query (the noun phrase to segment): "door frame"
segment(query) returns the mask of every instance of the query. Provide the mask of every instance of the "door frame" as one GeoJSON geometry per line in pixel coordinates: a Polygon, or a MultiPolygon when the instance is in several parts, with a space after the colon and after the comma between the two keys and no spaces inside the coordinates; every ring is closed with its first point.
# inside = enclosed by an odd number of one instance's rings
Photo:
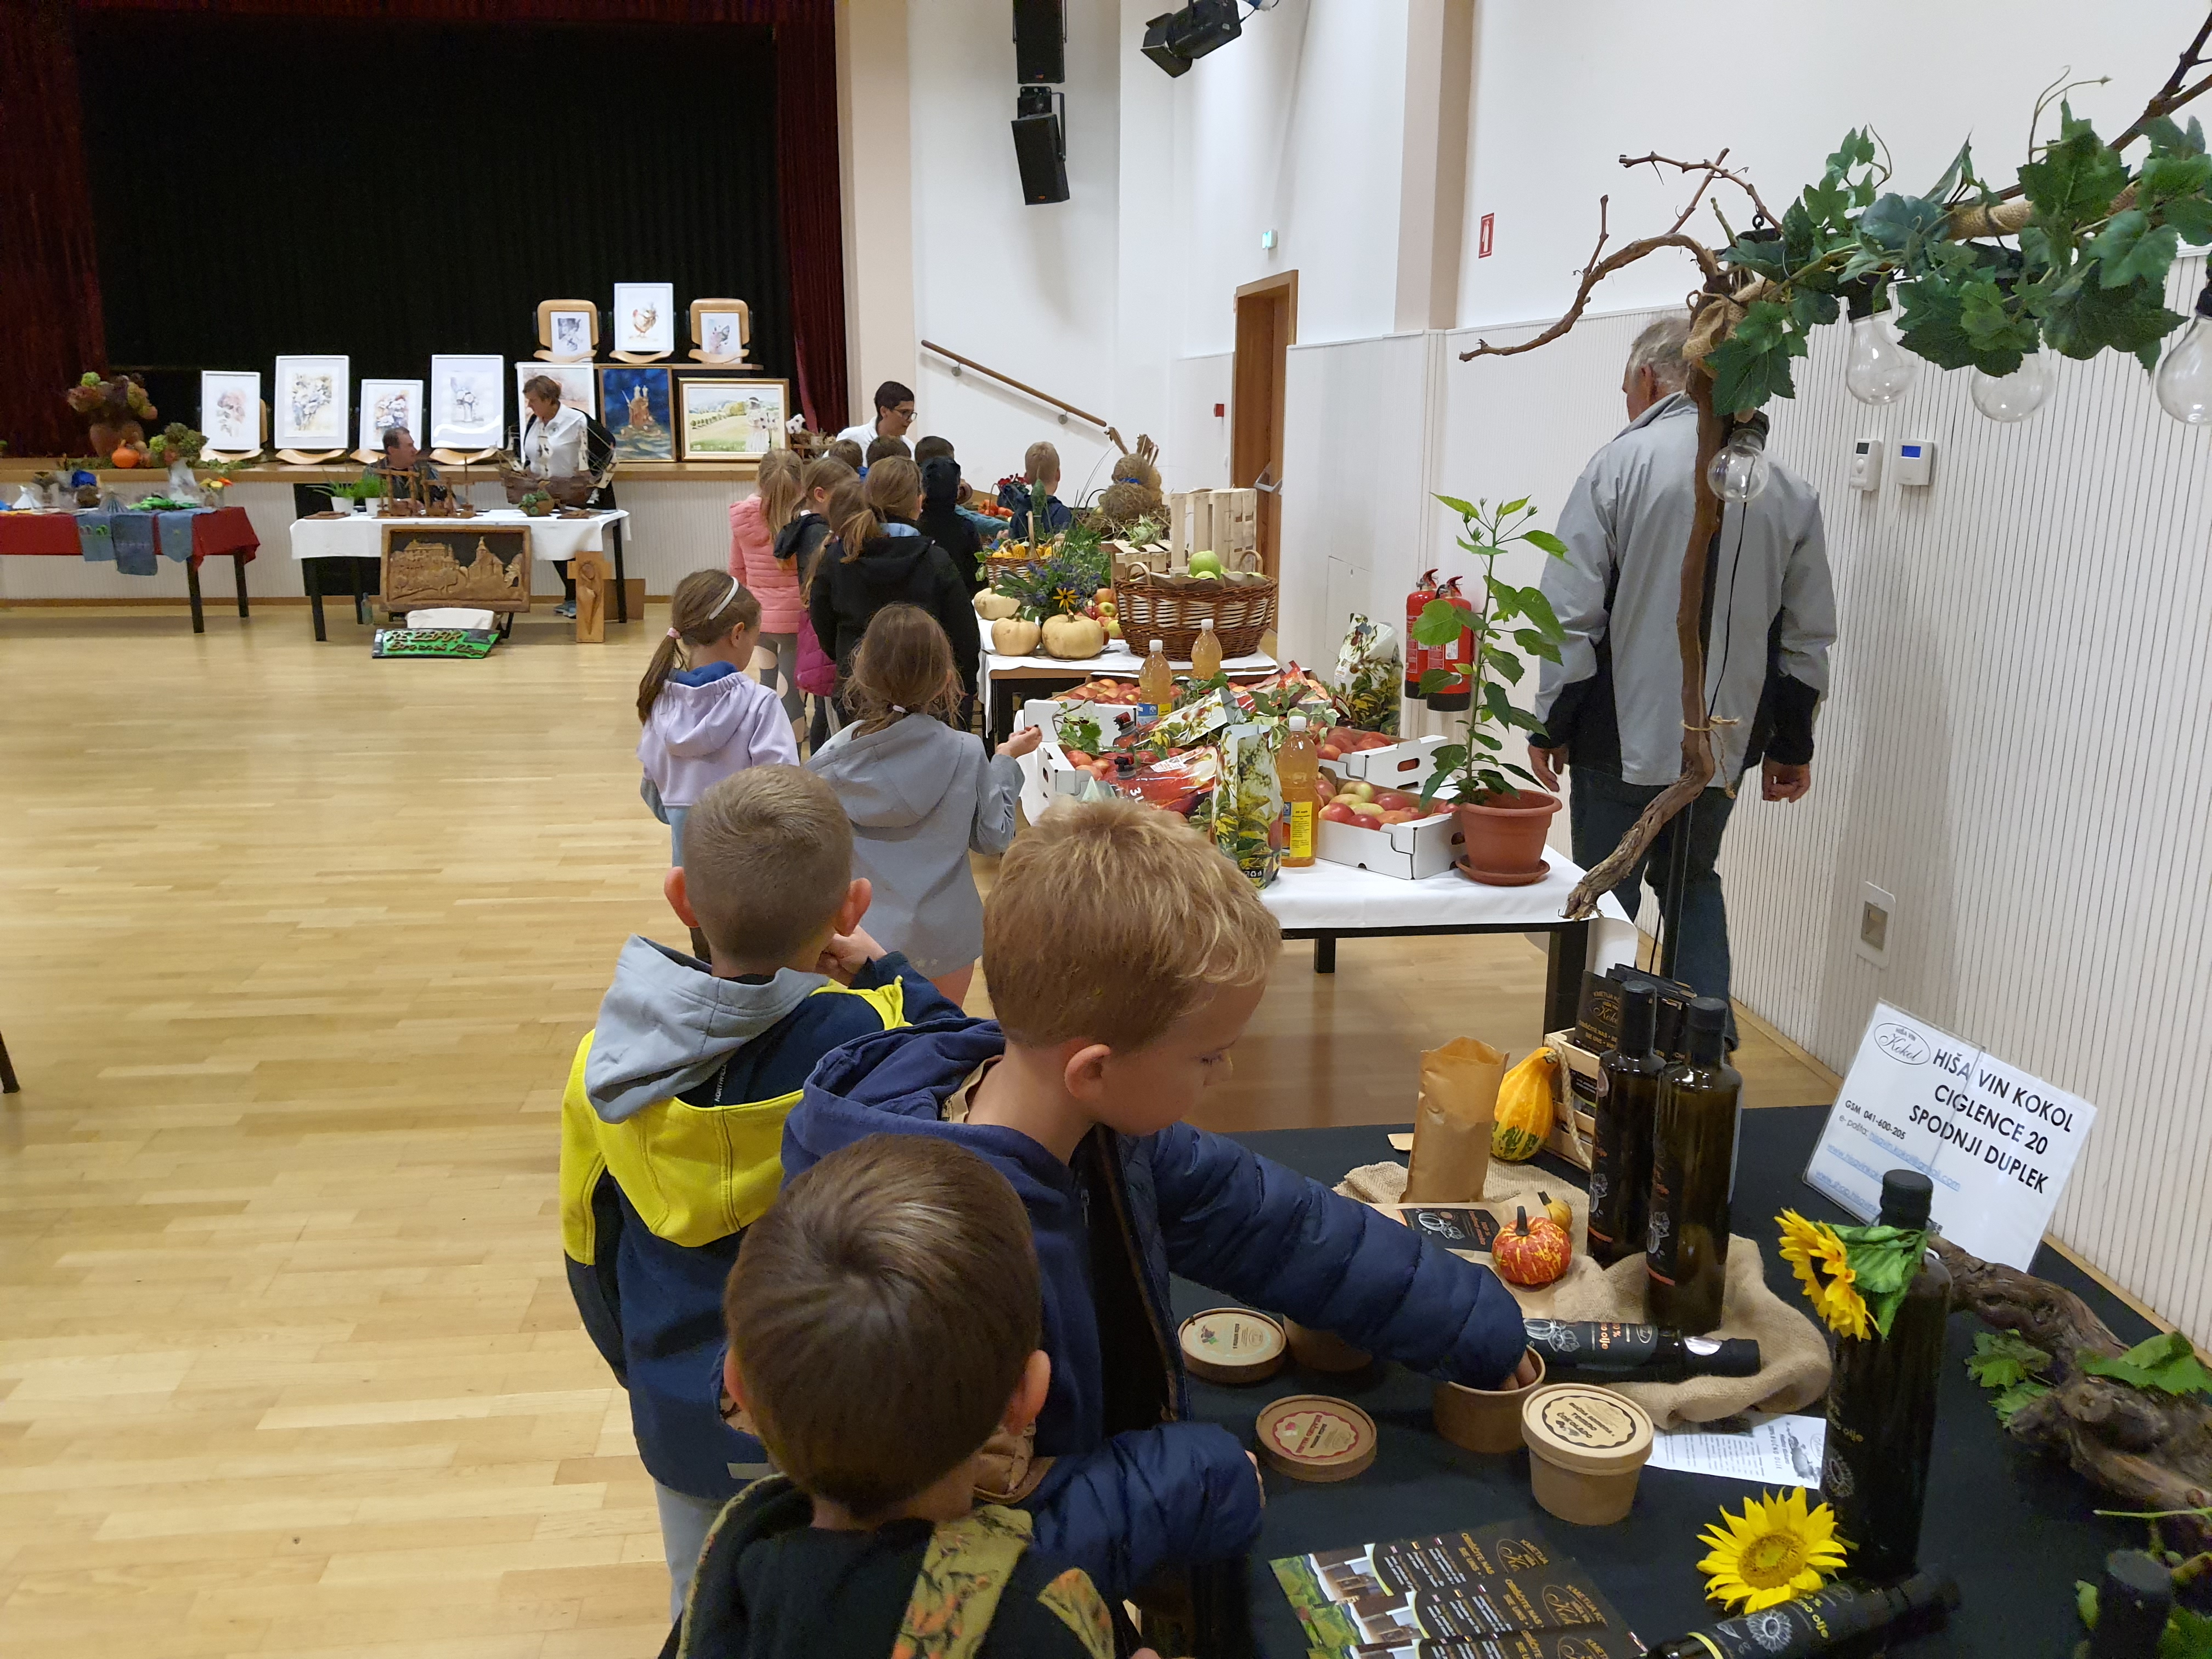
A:
{"type": "Polygon", "coordinates": [[[1252,488],[1263,471],[1271,477],[1276,489],[1260,493],[1257,499],[1257,531],[1262,573],[1279,580],[1280,489],[1284,461],[1287,348],[1296,343],[1298,272],[1292,269],[1237,287],[1234,293],[1235,343],[1231,397],[1231,487],[1252,488]]]}

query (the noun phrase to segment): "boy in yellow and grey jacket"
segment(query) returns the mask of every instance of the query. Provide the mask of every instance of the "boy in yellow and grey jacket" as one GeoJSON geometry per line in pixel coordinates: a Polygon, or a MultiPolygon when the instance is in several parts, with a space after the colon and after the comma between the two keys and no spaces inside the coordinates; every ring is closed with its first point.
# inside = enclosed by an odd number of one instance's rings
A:
{"type": "Polygon", "coordinates": [[[739,772],[708,790],[687,818],[684,865],[668,872],[667,896],[679,919],[705,934],[713,960],[704,963],[634,935],[623,946],[595,1027],[578,1045],[563,1099],[560,1184],[568,1281],[589,1334],[629,1394],[635,1443],[655,1485],[675,1607],[680,1607],[708,1528],[722,1504],[767,1468],[758,1442],[726,1424],[716,1412],[723,1286],[744,1230],[769,1207],[780,1184],[782,1124],[817,1060],[842,1042],[899,1025],[960,1016],[924,978],[860,930],[869,884],[851,878],[851,830],[830,786],[799,767],[766,766],[739,772]]]}

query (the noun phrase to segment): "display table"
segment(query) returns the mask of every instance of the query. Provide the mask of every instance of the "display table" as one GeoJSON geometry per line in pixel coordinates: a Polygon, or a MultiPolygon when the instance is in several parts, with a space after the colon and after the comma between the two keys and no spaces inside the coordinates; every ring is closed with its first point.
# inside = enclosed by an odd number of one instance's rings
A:
{"type": "MultiPolygon", "coordinates": [[[[1072,661],[1042,655],[1006,656],[988,649],[988,623],[982,624],[986,643],[981,656],[978,690],[986,714],[986,739],[994,746],[1012,732],[1018,698],[1048,696],[1097,676],[1134,678],[1142,667],[1143,659],[1127,648],[1126,641],[1109,641],[1109,648],[1096,657],[1072,661]]],[[[1259,679],[1276,672],[1274,659],[1257,653],[1224,660],[1224,672],[1235,679],[1259,679]]],[[[1191,666],[1187,659],[1170,659],[1170,666],[1187,675],[1191,666]]]]}
{"type": "Polygon", "coordinates": [[[623,529],[630,514],[619,507],[579,519],[529,516],[513,507],[478,512],[468,520],[440,519],[402,520],[356,514],[341,518],[301,518],[290,526],[291,557],[302,564],[304,585],[311,604],[315,639],[326,641],[321,561],[346,560],[357,622],[363,621],[363,599],[375,596],[375,586],[363,586],[363,562],[374,566],[373,580],[380,581],[384,526],[414,522],[438,528],[468,523],[530,526],[533,561],[546,564],[568,562],[586,549],[612,553],[616,621],[629,622],[623,529]]]}
{"type": "MultiPolygon", "coordinates": [[[[1253,1443],[1255,1415],[1267,1402],[1306,1390],[1352,1398],[1376,1419],[1381,1433],[1375,1466],[1340,1485],[1303,1484],[1270,1471],[1261,1532],[1248,1561],[1248,1594],[1261,1652],[1273,1659],[1303,1659],[1300,1626],[1266,1565],[1272,1559],[1366,1542],[1399,1540],[1528,1516],[1543,1536],[1580,1563],[1644,1642],[1652,1645],[1718,1616],[1703,1603],[1698,1529],[1759,1489],[1744,1481],[1646,1468],[1628,1520],[1596,1529],[1571,1526],[1538,1510],[1530,1493],[1527,1452],[1484,1456],[1448,1444],[1431,1426],[1431,1382],[1395,1364],[1346,1377],[1308,1371],[1293,1364],[1260,1386],[1234,1389],[1192,1379],[1193,1413],[1253,1443]]],[[[2065,1654],[2081,1634],[2074,1612],[2074,1580],[2096,1580],[2109,1549],[2144,1547],[2143,1523],[2096,1518],[2094,1508],[2125,1508],[2063,1468],[2010,1441],[1963,1364],[1981,1322],[1963,1312],[1951,1317],[1939,1389],[1939,1415],[1921,1559],[1956,1576],[1964,1600],[1948,1630],[1897,1648],[1900,1659],[2065,1654]]],[[[1827,1107],[1755,1109],[1742,1114],[1733,1211],[1736,1232],[1760,1241],[1766,1282],[1793,1309],[1807,1305],[1774,1245],[1774,1216],[1784,1206],[1833,1224],[1853,1220],[1801,1182],[1827,1107]]],[[[1256,1152],[1331,1185],[1353,1166],[1391,1159],[1385,1126],[1249,1133],[1234,1137],[1256,1152]]],[[[2153,1334],[2150,1327],[2045,1245],[2032,1264],[2034,1273],[2076,1292],[2128,1344],[2153,1334]]],[[[1173,1288],[1176,1320],[1230,1299],[1178,1279],[1173,1288]]]]}
{"type": "MultiPolygon", "coordinates": [[[[193,633],[205,632],[198,569],[202,561],[210,556],[228,556],[233,560],[238,611],[241,618],[250,616],[244,567],[255,558],[260,542],[245,510],[229,506],[193,514],[191,554],[185,561],[193,633]]],[[[77,529],[78,514],[69,512],[9,511],[0,514],[0,556],[83,557],[77,529]]]]}

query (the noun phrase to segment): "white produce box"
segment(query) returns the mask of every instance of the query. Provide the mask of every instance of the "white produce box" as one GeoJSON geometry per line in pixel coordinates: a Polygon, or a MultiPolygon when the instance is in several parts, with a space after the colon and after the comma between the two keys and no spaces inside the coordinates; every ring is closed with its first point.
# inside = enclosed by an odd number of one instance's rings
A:
{"type": "Polygon", "coordinates": [[[1376,786],[1418,794],[1420,785],[1432,769],[1430,757],[1449,740],[1442,734],[1412,738],[1389,747],[1346,752],[1340,758],[1322,762],[1346,779],[1370,781],[1376,786]]]}
{"type": "Polygon", "coordinates": [[[1463,840],[1454,815],[1449,811],[1431,818],[1369,828],[1322,819],[1316,821],[1316,855],[1318,860],[1363,868],[1371,872],[1408,881],[1425,879],[1447,872],[1462,852],[1463,840]]]}

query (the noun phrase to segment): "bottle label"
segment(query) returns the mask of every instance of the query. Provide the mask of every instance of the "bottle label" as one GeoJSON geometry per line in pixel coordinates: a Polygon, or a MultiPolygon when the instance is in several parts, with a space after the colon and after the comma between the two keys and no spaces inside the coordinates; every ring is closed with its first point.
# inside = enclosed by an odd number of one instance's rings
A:
{"type": "Polygon", "coordinates": [[[1887,1607],[1882,1596],[1862,1595],[1839,1585],[1808,1597],[1727,1620],[1693,1636],[1717,1659],[1809,1659],[1810,1656],[1831,1653],[1847,1638],[1873,1628],[1887,1607]]]}
{"type": "Polygon", "coordinates": [[[1138,717],[1140,721],[1148,724],[1157,721],[1160,714],[1158,704],[1148,702],[1139,702],[1137,710],[1138,717]]]}
{"type": "Polygon", "coordinates": [[[1287,859],[1310,861],[1314,856],[1315,803],[1309,801],[1285,801],[1283,808],[1285,831],[1285,855],[1287,859]]]}
{"type": "Polygon", "coordinates": [[[1677,1210],[1681,1181],[1675,1159],[1663,1144],[1654,1150],[1653,1172],[1646,1236],[1646,1264],[1650,1276],[1672,1286],[1676,1281],[1677,1210]]]}

